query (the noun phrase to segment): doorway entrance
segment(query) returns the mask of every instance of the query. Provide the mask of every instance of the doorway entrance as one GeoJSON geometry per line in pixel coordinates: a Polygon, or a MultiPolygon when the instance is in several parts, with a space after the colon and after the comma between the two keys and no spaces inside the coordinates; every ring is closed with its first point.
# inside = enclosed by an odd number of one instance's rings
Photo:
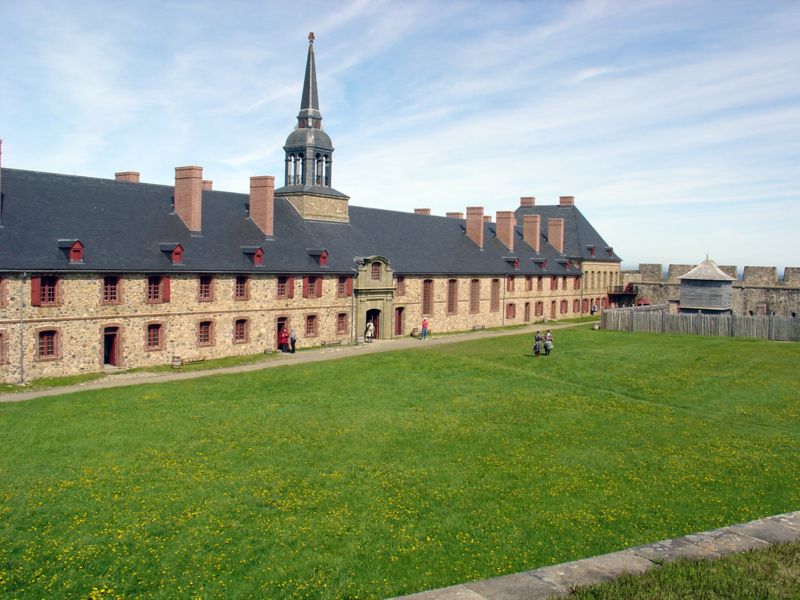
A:
{"type": "Polygon", "coordinates": [[[551,301],[551,319],[555,319],[556,317],[556,301],[551,301]]]}
{"type": "Polygon", "coordinates": [[[103,331],[103,362],[104,366],[119,366],[119,350],[118,346],[119,334],[119,327],[105,327],[103,331]]]}
{"type": "Polygon", "coordinates": [[[531,309],[530,302],[526,302],[524,306],[524,321],[526,322],[530,322],[531,318],[531,309]]]}
{"type": "Polygon", "coordinates": [[[372,322],[374,327],[374,339],[380,339],[380,315],[381,311],[378,309],[369,309],[366,314],[366,322],[372,322]]]}
{"type": "Polygon", "coordinates": [[[290,333],[289,325],[289,321],[288,317],[279,317],[276,319],[275,342],[275,348],[280,349],[279,340],[280,332],[285,328],[290,333]]]}
{"type": "Polygon", "coordinates": [[[395,336],[402,336],[404,332],[404,307],[399,307],[395,309],[395,325],[394,332],[395,336]]]}

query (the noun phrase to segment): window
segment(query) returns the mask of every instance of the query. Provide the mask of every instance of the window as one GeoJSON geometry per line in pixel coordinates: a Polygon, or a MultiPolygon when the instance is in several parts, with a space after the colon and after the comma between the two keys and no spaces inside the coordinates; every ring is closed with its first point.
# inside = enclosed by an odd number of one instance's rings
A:
{"type": "Polygon", "coordinates": [[[277,279],[277,298],[294,298],[294,278],[286,276],[279,276],[277,279]]]}
{"type": "Polygon", "coordinates": [[[578,299],[574,299],[573,301],[573,305],[572,312],[577,314],[580,310],[580,303],[578,299]]]}
{"type": "Polygon", "coordinates": [[[544,303],[542,301],[538,301],[535,305],[535,316],[543,316],[544,307],[544,303]]]}
{"type": "Polygon", "coordinates": [[[562,290],[566,290],[567,288],[567,278],[568,277],[564,276],[562,278],[562,290]]]}
{"type": "Polygon", "coordinates": [[[480,280],[476,279],[472,279],[470,285],[470,313],[474,314],[479,313],[480,307],[480,280]]]}
{"type": "Polygon", "coordinates": [[[347,334],[349,330],[348,313],[337,313],[337,334],[347,334]]]}
{"type": "Polygon", "coordinates": [[[319,265],[322,266],[327,266],[328,262],[329,254],[327,250],[324,250],[320,253],[319,258],[319,265]]]}
{"type": "Polygon", "coordinates": [[[163,276],[150,276],[147,280],[147,303],[162,303],[169,302],[170,298],[170,281],[169,277],[163,276]]]}
{"type": "Polygon", "coordinates": [[[533,280],[532,276],[526,276],[525,281],[525,291],[532,291],[533,289],[533,280]]]}
{"type": "Polygon", "coordinates": [[[550,285],[550,289],[553,290],[558,290],[558,277],[554,276],[551,277],[550,285]]]}
{"type": "Polygon", "coordinates": [[[353,281],[352,277],[344,276],[338,276],[337,282],[336,293],[337,297],[348,297],[352,295],[352,287],[353,281]]]}
{"type": "Polygon", "coordinates": [[[264,253],[263,249],[259,248],[253,253],[252,258],[254,266],[263,266],[264,262],[264,253]]]}
{"type": "Polygon", "coordinates": [[[38,333],[37,359],[53,359],[58,358],[58,330],[43,330],[38,333]]]}
{"type": "Polygon", "coordinates": [[[33,306],[52,305],[57,305],[60,299],[59,294],[59,279],[55,276],[39,276],[31,278],[31,303],[33,306]]]}
{"type": "Polygon", "coordinates": [[[213,277],[209,275],[200,275],[198,281],[198,302],[208,302],[213,300],[213,277]]]}
{"type": "Polygon", "coordinates": [[[371,264],[371,280],[380,280],[381,276],[381,263],[376,261],[371,264]]]}
{"type": "Polygon", "coordinates": [[[396,278],[396,296],[404,296],[406,292],[405,287],[406,282],[405,277],[401,276],[396,278]]]}
{"type": "Polygon", "coordinates": [[[423,281],[422,308],[422,312],[424,316],[431,316],[433,312],[433,280],[428,279],[423,281]]]}
{"type": "Polygon", "coordinates": [[[506,291],[509,292],[513,292],[515,289],[515,277],[513,276],[508,276],[506,280],[506,291]]]}
{"type": "Polygon", "coordinates": [[[234,343],[246,343],[249,338],[249,324],[247,319],[244,318],[240,319],[236,319],[234,323],[234,343]]]}
{"type": "Polygon", "coordinates": [[[249,277],[245,276],[236,276],[234,284],[234,300],[249,300],[249,277]]]}
{"type": "Polygon", "coordinates": [[[107,276],[103,278],[103,291],[102,302],[105,304],[118,304],[121,302],[120,291],[120,281],[118,276],[107,276]]]}
{"type": "Polygon", "coordinates": [[[318,320],[316,315],[307,315],[305,322],[305,337],[314,337],[318,335],[318,320]]]}
{"type": "Polygon", "coordinates": [[[211,346],[213,343],[213,321],[201,321],[198,325],[197,342],[198,346],[211,346]]]}
{"type": "Polygon", "coordinates": [[[457,297],[458,281],[455,279],[449,279],[448,282],[448,288],[447,311],[449,314],[453,314],[457,313],[457,297]]]}
{"type": "Polygon", "coordinates": [[[560,314],[564,314],[568,313],[569,307],[568,301],[566,300],[561,300],[560,305],[560,314]]]}
{"type": "Polygon", "coordinates": [[[493,279],[491,282],[491,297],[490,308],[491,312],[496,312],[500,310],[500,283],[499,279],[493,279]]]}
{"type": "Polygon", "coordinates": [[[513,303],[508,303],[506,306],[506,318],[509,319],[515,319],[516,309],[516,305],[513,303]]]}
{"type": "Polygon", "coordinates": [[[159,350],[163,348],[163,325],[160,323],[149,323],[146,327],[146,350],[159,350]]]}
{"type": "Polygon", "coordinates": [[[69,249],[69,261],[72,263],[83,263],[83,251],[84,247],[80,241],[76,241],[69,249]]]}
{"type": "Polygon", "coordinates": [[[0,364],[6,364],[9,362],[8,357],[8,342],[7,335],[5,331],[0,331],[0,364]]]}
{"type": "Polygon", "coordinates": [[[573,281],[573,289],[578,290],[581,288],[581,278],[576,276],[573,281]]]}
{"type": "Polygon", "coordinates": [[[322,277],[316,276],[307,276],[303,278],[303,298],[318,298],[322,297],[322,277]]]}
{"type": "Polygon", "coordinates": [[[183,248],[179,243],[171,252],[170,259],[172,263],[177,265],[182,264],[183,248]]]}
{"type": "Polygon", "coordinates": [[[541,277],[537,277],[537,291],[542,291],[543,289],[543,277],[539,276],[541,277]]]}

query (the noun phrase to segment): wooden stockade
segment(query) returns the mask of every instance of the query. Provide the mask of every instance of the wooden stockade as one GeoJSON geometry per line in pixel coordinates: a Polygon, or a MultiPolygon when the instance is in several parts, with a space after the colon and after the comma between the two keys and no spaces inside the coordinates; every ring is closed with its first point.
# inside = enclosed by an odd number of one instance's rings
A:
{"type": "Polygon", "coordinates": [[[601,316],[601,328],[610,330],[634,332],[682,334],[708,336],[724,336],[767,339],[785,341],[800,341],[800,319],[789,317],[692,314],[668,314],[665,304],[655,306],[611,309],[605,310],[601,316]]]}

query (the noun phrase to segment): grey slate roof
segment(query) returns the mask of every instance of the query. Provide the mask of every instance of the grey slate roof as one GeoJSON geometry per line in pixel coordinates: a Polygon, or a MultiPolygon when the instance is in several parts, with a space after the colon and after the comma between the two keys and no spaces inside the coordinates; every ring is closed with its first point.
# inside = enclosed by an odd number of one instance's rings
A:
{"type": "Polygon", "coordinates": [[[522,227],[523,215],[528,214],[537,214],[541,216],[541,230],[546,240],[547,228],[547,220],[551,218],[565,218],[564,235],[564,252],[569,258],[584,260],[600,260],[614,262],[621,262],[620,258],[611,248],[611,254],[607,251],[610,247],[574,204],[568,206],[554,205],[547,205],[517,208],[515,212],[518,227],[522,227]],[[595,256],[591,256],[591,247],[595,247],[595,256]]]}
{"type": "MultiPolygon", "coordinates": [[[[515,250],[512,254],[496,237],[494,223],[484,223],[484,249],[479,249],[465,234],[465,220],[350,206],[350,224],[304,220],[285,199],[275,197],[274,236],[267,239],[245,213],[249,195],[219,191],[203,191],[201,235],[192,235],[171,207],[173,187],[3,168],[0,240],[0,272],[51,272],[218,273],[352,273],[357,258],[378,255],[388,258],[397,274],[465,275],[576,275],[581,272],[543,240],[538,256],[522,239],[520,227],[515,231],[515,250]],[[84,263],[69,263],[67,250],[59,246],[60,240],[80,240],[84,247],[84,263]],[[183,247],[183,265],[171,265],[168,248],[178,243],[183,247]],[[244,249],[264,248],[264,265],[256,267],[244,249]],[[329,251],[328,266],[320,267],[318,258],[311,249],[329,251]],[[513,257],[519,260],[519,270],[514,270],[513,257]],[[547,259],[546,270],[536,260],[547,259]]],[[[582,222],[565,228],[565,237],[571,240],[576,236],[566,232],[590,230],[600,243],[604,243],[581,215],[582,222]]]]}
{"type": "Polygon", "coordinates": [[[677,278],[680,280],[693,280],[716,281],[734,281],[735,279],[722,271],[713,260],[706,258],[705,260],[685,274],[677,278]]]}

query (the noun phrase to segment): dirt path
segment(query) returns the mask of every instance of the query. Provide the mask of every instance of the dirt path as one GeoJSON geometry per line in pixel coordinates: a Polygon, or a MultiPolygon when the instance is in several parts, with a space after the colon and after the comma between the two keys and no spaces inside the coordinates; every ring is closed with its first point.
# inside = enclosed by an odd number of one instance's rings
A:
{"type": "Polygon", "coordinates": [[[361,344],[338,347],[316,348],[294,354],[281,354],[268,361],[251,364],[186,372],[162,373],[149,373],[143,372],[114,374],[95,380],[79,384],[62,386],[34,391],[11,392],[0,395],[0,402],[17,402],[43,397],[60,395],[98,389],[104,389],[143,384],[186,380],[215,375],[241,373],[294,364],[310,363],[375,353],[434,346],[478,339],[525,334],[531,334],[537,330],[549,329],[553,330],[588,325],[588,322],[581,323],[543,324],[539,323],[524,327],[502,330],[480,331],[429,337],[425,342],[409,337],[384,340],[377,340],[369,344],[361,344]]]}

